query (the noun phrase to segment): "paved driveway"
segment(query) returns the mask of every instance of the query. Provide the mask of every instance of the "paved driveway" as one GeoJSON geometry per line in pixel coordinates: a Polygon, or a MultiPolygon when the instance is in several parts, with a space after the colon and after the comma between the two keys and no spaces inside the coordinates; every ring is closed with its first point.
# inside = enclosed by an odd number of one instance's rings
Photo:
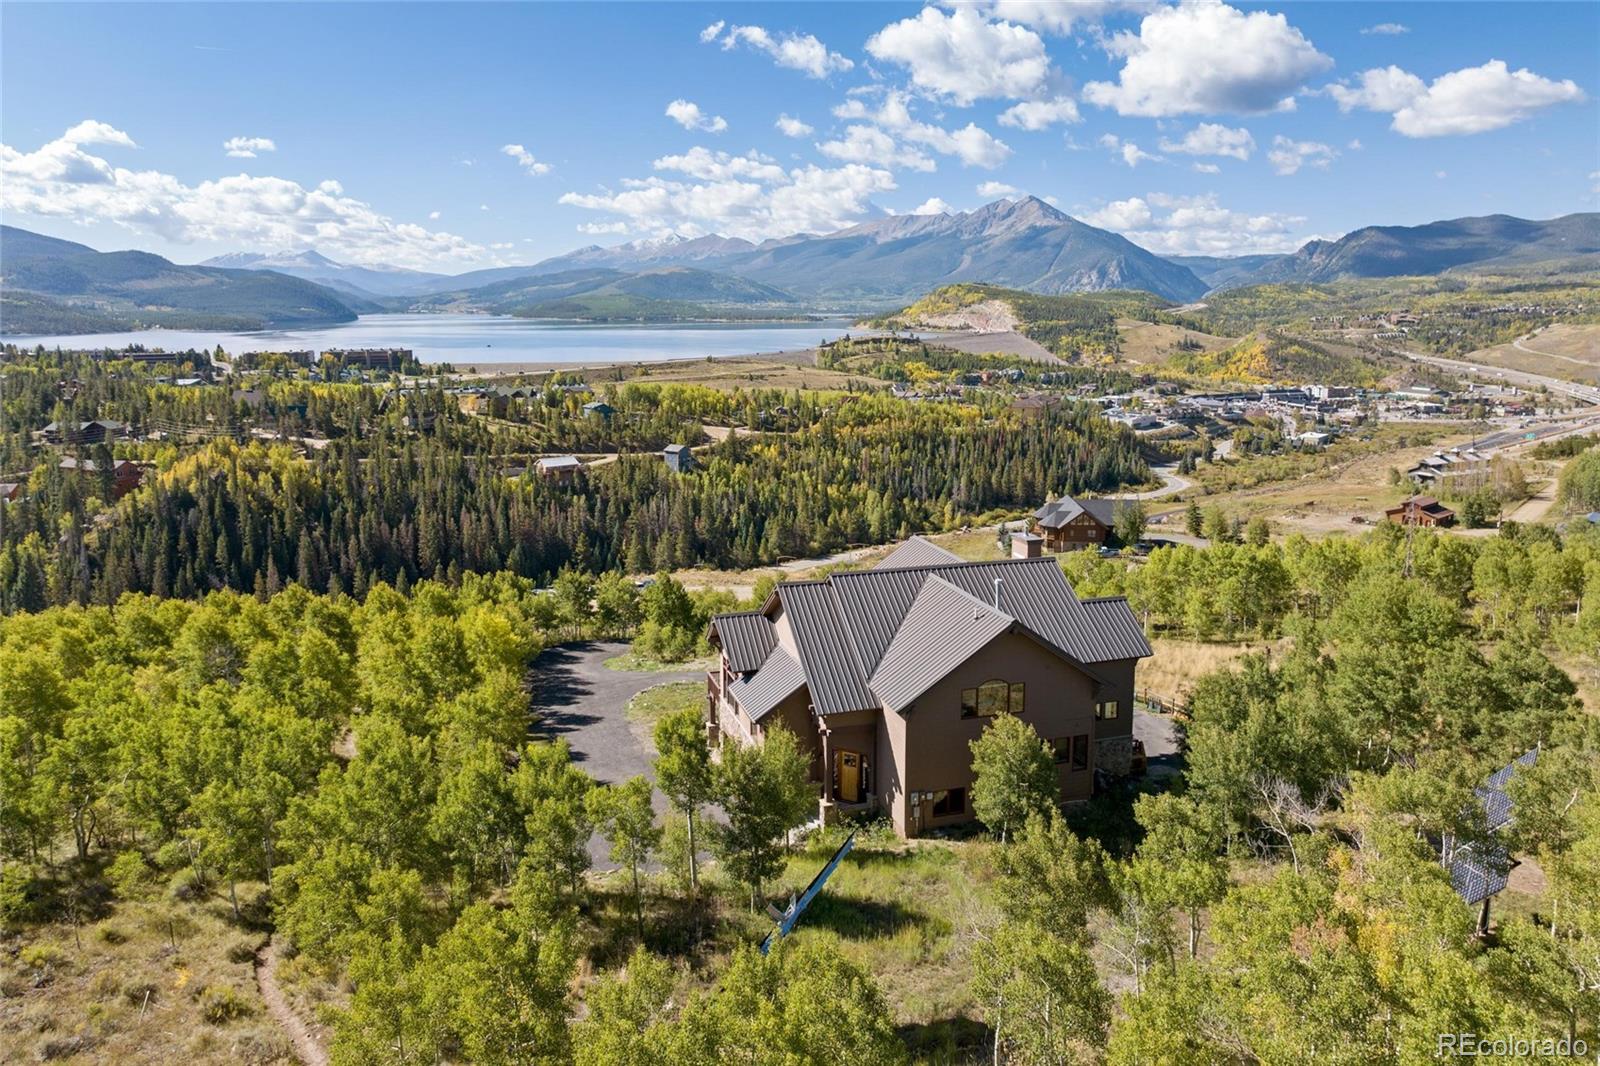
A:
{"type": "MultiPolygon", "coordinates": [[[[704,679],[704,670],[623,672],[605,667],[604,661],[629,651],[629,644],[617,642],[585,642],[550,647],[533,662],[532,708],[538,717],[533,734],[548,739],[564,738],[570,746],[573,761],[602,784],[615,784],[642,773],[654,780],[650,765],[653,753],[629,725],[624,709],[635,694],[663,683],[704,679]]],[[[607,844],[597,836],[589,846],[597,868],[606,869],[607,844]]],[[[653,797],[657,812],[666,812],[667,804],[659,792],[653,797]]]]}

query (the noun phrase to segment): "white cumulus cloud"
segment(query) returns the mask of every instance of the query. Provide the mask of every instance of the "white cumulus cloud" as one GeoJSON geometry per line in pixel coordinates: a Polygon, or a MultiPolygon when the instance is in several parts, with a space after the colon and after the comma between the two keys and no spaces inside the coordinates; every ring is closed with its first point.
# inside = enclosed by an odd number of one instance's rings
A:
{"type": "Polygon", "coordinates": [[[801,120],[781,113],[775,123],[775,128],[788,137],[797,138],[809,136],[813,132],[813,127],[801,120]]]}
{"type": "Polygon", "coordinates": [[[1179,196],[1155,192],[1111,202],[1080,216],[1087,223],[1115,231],[1147,249],[1161,255],[1234,255],[1288,252],[1294,250],[1313,237],[1299,231],[1305,221],[1304,217],[1272,213],[1251,213],[1225,208],[1214,195],[1179,196]]]}
{"type": "Polygon", "coordinates": [[[1364,35],[1397,36],[1409,33],[1409,28],[1403,24],[1392,22],[1384,22],[1363,28],[1360,32],[1364,35]]]}
{"type": "Polygon", "coordinates": [[[684,129],[718,133],[724,132],[728,127],[726,120],[721,116],[708,115],[695,103],[679,98],[670,102],[665,109],[666,116],[679,123],[684,129]]]}
{"type": "Polygon", "coordinates": [[[1098,141],[1100,145],[1109,149],[1131,168],[1135,167],[1141,162],[1161,162],[1162,157],[1146,152],[1132,141],[1123,141],[1116,135],[1107,133],[1101,136],[1098,141]]]}
{"type": "Polygon", "coordinates": [[[1339,154],[1335,149],[1324,143],[1309,141],[1298,141],[1279,135],[1274,137],[1272,148],[1267,152],[1267,157],[1277,174],[1286,176],[1295,174],[1305,165],[1326,169],[1339,154]]]}
{"type": "Polygon", "coordinates": [[[1153,6],[1152,0],[978,0],[953,2],[946,0],[946,6],[967,6],[990,18],[1026,25],[1045,33],[1068,34],[1078,27],[1098,23],[1105,15],[1120,11],[1148,9],[1153,6]]]}
{"type": "Polygon", "coordinates": [[[1221,169],[1217,164],[1195,162],[1192,166],[1192,170],[1199,173],[1212,174],[1219,174],[1221,169]]]}
{"type": "Polygon", "coordinates": [[[238,136],[230,138],[222,144],[226,155],[235,158],[256,158],[258,153],[276,151],[275,143],[271,138],[238,136]]]}
{"type": "Polygon", "coordinates": [[[1071,98],[1060,96],[1048,99],[1019,102],[1000,114],[1000,125],[1032,131],[1042,130],[1056,123],[1075,123],[1081,121],[1077,105],[1071,98]]]}
{"type": "Polygon", "coordinates": [[[1021,192],[1017,187],[998,181],[986,181],[976,186],[976,191],[979,196],[988,199],[1004,197],[1011,197],[1021,192]]]}
{"type": "Polygon", "coordinates": [[[680,172],[696,178],[719,181],[735,178],[747,178],[762,181],[782,181],[787,173],[770,158],[754,151],[741,156],[697,146],[685,153],[661,157],[653,161],[652,166],[654,170],[680,172]]]}
{"type": "Polygon", "coordinates": [[[770,56],[779,67],[800,71],[810,77],[820,79],[832,74],[852,70],[854,62],[840,53],[829,50],[815,35],[792,33],[772,34],[763,27],[752,25],[733,25],[723,34],[723,23],[718,22],[704,28],[700,36],[701,42],[710,43],[721,37],[721,47],[726,51],[745,44],[770,56]]]}
{"type": "Polygon", "coordinates": [[[287,179],[239,174],[189,185],[167,172],[125,169],[83,149],[89,145],[136,146],[129,134],[93,120],[77,124],[61,136],[28,153],[0,143],[0,212],[65,219],[88,224],[107,222],[178,244],[204,242],[262,248],[316,247],[341,261],[418,266],[482,259],[486,249],[461,237],[389,218],[368,204],[346,194],[339,182],[329,179],[309,188],[287,179]]]}
{"type": "Polygon", "coordinates": [[[1164,151],[1180,154],[1229,157],[1248,161],[1256,146],[1253,136],[1247,129],[1230,127],[1212,123],[1201,123],[1185,134],[1181,140],[1163,139],[1159,147],[1164,151]]]}
{"type": "Polygon", "coordinates": [[[508,144],[501,147],[501,152],[515,160],[522,169],[531,176],[542,176],[549,173],[552,169],[550,165],[536,159],[522,144],[508,144]]]}
{"type": "Polygon", "coordinates": [[[931,172],[937,168],[934,160],[916,148],[901,145],[894,137],[876,127],[860,125],[850,125],[842,137],[816,144],[818,151],[830,158],[846,162],[866,163],[881,166],[931,172]]]}
{"type": "Polygon", "coordinates": [[[911,210],[908,214],[917,215],[933,215],[949,213],[953,210],[950,205],[939,197],[931,197],[911,210]]]}
{"type": "Polygon", "coordinates": [[[1107,51],[1125,60],[1117,82],[1093,81],[1084,86],[1083,99],[1124,115],[1167,117],[1187,114],[1260,113],[1293,109],[1293,96],[1310,77],[1327,69],[1333,63],[1281,14],[1254,12],[1247,14],[1223,3],[1194,3],[1157,10],[1143,19],[1138,33],[1122,32],[1108,38],[1107,51]]]}
{"type": "Polygon", "coordinates": [[[1353,85],[1337,82],[1326,89],[1344,111],[1359,109],[1391,113],[1391,128],[1407,137],[1420,138],[1490,132],[1527,119],[1542,109],[1557,104],[1583,101],[1586,95],[1571,79],[1555,81],[1523,68],[1512,72],[1503,60],[1490,60],[1482,65],[1447,73],[1429,82],[1396,66],[1366,70],[1353,85]]]}
{"type": "Polygon", "coordinates": [[[918,120],[911,113],[908,95],[901,92],[888,92],[877,109],[869,107],[859,96],[853,97],[834,109],[834,115],[840,119],[868,121],[901,141],[929,149],[939,154],[954,156],[964,165],[992,169],[1002,164],[1012,153],[1011,147],[972,122],[959,129],[948,129],[918,120]]]}
{"type": "Polygon", "coordinates": [[[926,6],[919,14],[888,25],[869,39],[865,48],[876,59],[906,68],[915,86],[966,107],[979,98],[1034,98],[1049,76],[1050,64],[1042,39],[1031,29],[1006,22],[991,22],[969,6],[949,12],[926,6]]]}
{"type": "Polygon", "coordinates": [[[873,209],[872,196],[897,188],[891,171],[857,162],[831,168],[809,165],[788,170],[780,180],[739,179],[680,181],[654,176],[644,179],[624,179],[618,189],[605,189],[597,193],[565,193],[559,203],[617,216],[607,222],[623,222],[630,232],[646,234],[678,233],[689,237],[715,233],[755,240],[801,232],[827,232],[859,222],[873,209]]]}

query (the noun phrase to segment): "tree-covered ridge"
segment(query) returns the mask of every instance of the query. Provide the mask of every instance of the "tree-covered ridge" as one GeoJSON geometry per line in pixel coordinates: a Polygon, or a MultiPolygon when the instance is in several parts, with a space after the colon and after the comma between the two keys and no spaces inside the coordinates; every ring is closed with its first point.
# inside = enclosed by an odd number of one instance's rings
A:
{"type": "MultiPolygon", "coordinates": [[[[169,462],[151,482],[104,511],[99,487],[49,466],[35,473],[26,499],[7,505],[4,548],[0,548],[0,608],[15,610],[68,602],[110,602],[128,590],[189,597],[220,588],[273,591],[294,580],[310,588],[362,593],[373,584],[507,569],[526,577],[549,577],[565,566],[638,572],[699,564],[740,568],[892,539],[914,531],[949,529],[994,508],[1033,505],[1050,493],[1111,490],[1149,475],[1132,432],[1106,422],[1088,405],[1063,405],[1030,419],[999,405],[921,404],[871,395],[796,402],[818,418],[794,432],[731,438],[702,452],[696,473],[675,475],[654,455],[629,456],[587,469],[571,486],[509,470],[503,454],[470,450],[447,433],[420,438],[378,413],[306,458],[286,445],[214,441],[169,462]]],[[[358,398],[358,410],[371,411],[371,395],[358,398]]]]}
{"type": "Polygon", "coordinates": [[[1169,370],[1219,383],[1261,384],[1313,382],[1373,388],[1398,364],[1398,360],[1386,360],[1374,355],[1354,356],[1336,353],[1321,345],[1271,332],[1257,332],[1219,351],[1181,351],[1166,364],[1169,370]]]}
{"type": "Polygon", "coordinates": [[[1118,349],[1117,321],[1120,317],[1165,322],[1164,310],[1172,306],[1170,302],[1146,292],[1116,290],[1065,295],[1043,295],[990,285],[964,283],[940,287],[906,308],[875,320],[876,324],[901,328],[931,328],[967,309],[993,301],[1006,305],[1014,316],[1017,330],[1064,359],[1089,354],[1115,354],[1118,349]]]}
{"type": "Polygon", "coordinates": [[[1322,284],[1274,283],[1209,293],[1203,306],[1186,313],[1196,329],[1232,337],[1256,329],[1286,329],[1299,333],[1310,330],[1344,328],[1387,328],[1381,318],[1406,312],[1418,320],[1406,322],[1406,343],[1445,354],[1461,354],[1512,340],[1554,320],[1578,323],[1600,321],[1600,285],[1586,278],[1544,278],[1444,276],[1347,280],[1322,284]]]}

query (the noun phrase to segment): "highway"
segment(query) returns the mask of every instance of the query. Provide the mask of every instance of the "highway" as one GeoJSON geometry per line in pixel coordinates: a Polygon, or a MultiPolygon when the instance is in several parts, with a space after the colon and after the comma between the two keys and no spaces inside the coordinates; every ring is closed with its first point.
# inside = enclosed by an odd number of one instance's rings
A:
{"type": "Polygon", "coordinates": [[[1600,388],[1579,383],[1511,369],[1489,366],[1402,350],[1401,354],[1414,361],[1459,373],[1476,374],[1486,378],[1529,387],[1542,387],[1554,392],[1565,394],[1590,404],[1600,405],[1600,388]]]}

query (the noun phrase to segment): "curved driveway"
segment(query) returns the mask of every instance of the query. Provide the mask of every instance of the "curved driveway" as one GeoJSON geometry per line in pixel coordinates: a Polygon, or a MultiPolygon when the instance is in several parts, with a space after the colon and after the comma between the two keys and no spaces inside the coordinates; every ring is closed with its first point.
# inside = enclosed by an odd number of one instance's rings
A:
{"type": "MultiPolygon", "coordinates": [[[[617,784],[641,773],[653,781],[652,752],[630,726],[624,711],[630,699],[641,691],[664,683],[705,679],[704,670],[660,671],[626,671],[607,668],[604,661],[627,652],[630,645],[619,642],[582,642],[549,647],[535,659],[532,668],[532,710],[536,716],[531,733],[536,737],[549,740],[564,738],[570,746],[572,761],[602,784],[617,784]]],[[[606,842],[596,836],[589,845],[596,869],[611,869],[606,842]]],[[[668,806],[659,791],[652,796],[657,813],[664,813],[668,806]]]]}

